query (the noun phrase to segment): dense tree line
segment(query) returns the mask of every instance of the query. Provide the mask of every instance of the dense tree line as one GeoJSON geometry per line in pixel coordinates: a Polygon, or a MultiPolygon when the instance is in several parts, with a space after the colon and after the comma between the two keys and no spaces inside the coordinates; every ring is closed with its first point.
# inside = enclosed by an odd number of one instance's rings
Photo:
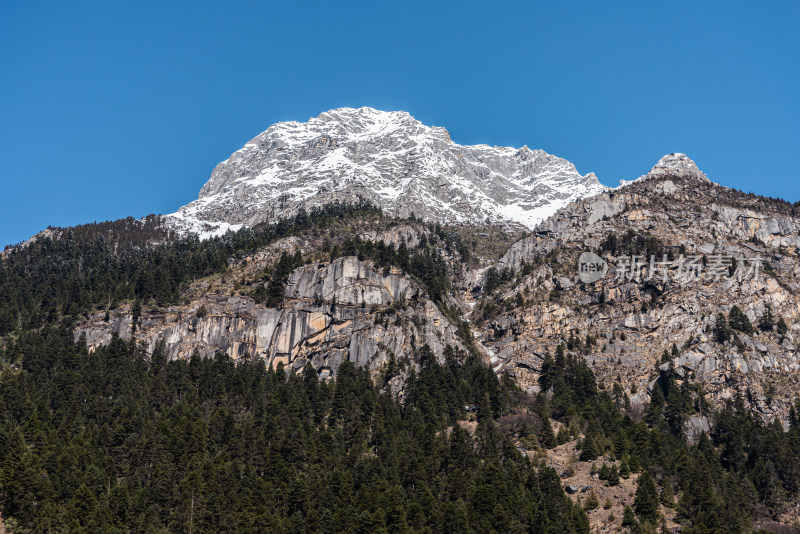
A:
{"type": "Polygon", "coordinates": [[[684,438],[684,423],[691,414],[709,412],[695,390],[668,369],[658,378],[642,422],[626,414],[627,399],[622,388],[601,389],[585,361],[560,347],[555,356],[545,356],[540,393],[532,404],[540,422],[532,428],[508,428],[501,416],[516,410],[522,395],[507,378],[501,380],[476,357],[448,348],[442,365],[427,347],[420,348],[402,400],[387,394],[382,387],[392,375],[391,363],[376,384],[366,370],[344,363],[333,381],[320,381],[311,367],[298,374],[247,360],[237,365],[222,353],[213,358],[167,361],[161,346],[149,357],[137,342],[118,339],[92,353],[65,328],[52,326],[23,334],[0,352],[0,361],[20,363],[21,369],[0,374],[0,466],[0,500],[4,517],[19,532],[83,531],[126,532],[190,531],[195,532],[587,532],[586,515],[565,496],[555,470],[533,464],[516,446],[525,436],[546,449],[578,437],[582,461],[604,461],[600,477],[610,485],[639,472],[635,504],[626,520],[631,530],[645,532],[659,524],[658,503],[673,507],[689,533],[746,532],[754,514],[778,513],[800,488],[800,418],[793,409],[788,433],[778,423],[764,425],[737,400],[711,416],[715,429],[690,446],[684,438]],[[476,407],[477,428],[471,433],[458,424],[476,407]],[[562,422],[557,436],[549,420],[562,422]]]}
{"type": "Polygon", "coordinates": [[[440,365],[426,346],[419,353],[420,368],[409,379],[403,404],[373,384],[366,370],[344,362],[335,381],[320,381],[312,368],[300,373],[265,368],[262,362],[247,361],[237,365],[222,353],[213,358],[167,361],[160,346],[149,359],[138,344],[115,338],[110,345],[91,353],[65,329],[51,327],[21,335],[0,357],[21,363],[22,371],[0,374],[0,455],[0,496],[4,520],[18,532],[457,532],[588,532],[587,516],[563,493],[558,475],[550,468],[536,469],[494,422],[510,406],[513,390],[476,358],[448,349],[446,364],[440,365]],[[468,405],[478,405],[478,427],[473,435],[457,424],[468,405]]]}
{"type": "Polygon", "coordinates": [[[115,223],[124,227],[120,230],[110,222],[58,230],[55,237],[41,237],[26,245],[9,248],[0,260],[0,337],[14,330],[23,331],[63,318],[83,315],[97,308],[112,308],[124,300],[147,302],[162,305],[176,302],[182,291],[190,281],[227,269],[230,259],[241,258],[281,238],[323,228],[359,217],[382,217],[380,210],[365,202],[354,204],[332,204],[299,213],[296,217],[256,228],[248,228],[219,237],[202,241],[192,237],[173,240],[156,219],[148,219],[144,222],[125,220],[115,223]]]}
{"type": "MultiPolygon", "coordinates": [[[[69,235],[72,239],[82,242],[89,242],[94,241],[102,237],[116,250],[121,250],[133,247],[144,247],[154,244],[170,241],[176,238],[175,234],[164,225],[162,217],[150,214],[142,219],[135,219],[131,217],[110,221],[89,223],[65,228],[59,227],[50,227],[33,237],[33,241],[45,238],[55,239],[69,235]]],[[[9,250],[26,246],[24,243],[15,245],[7,245],[4,249],[9,250]]]]}
{"type": "MultiPolygon", "coordinates": [[[[226,270],[231,260],[240,259],[284,237],[322,231],[334,225],[365,217],[383,218],[381,210],[362,200],[355,204],[336,203],[314,208],[309,212],[301,209],[295,217],[201,241],[194,237],[177,239],[165,230],[158,218],[150,217],[142,221],[130,219],[54,230],[56,235],[38,238],[29,244],[8,249],[0,262],[0,337],[16,330],[22,331],[64,318],[84,315],[96,309],[113,309],[122,301],[150,302],[158,306],[176,303],[187,285],[193,280],[226,270]]],[[[366,241],[348,234],[342,245],[335,244],[330,252],[331,259],[345,255],[356,255],[374,260],[379,267],[395,266],[418,279],[426,288],[432,300],[439,304],[450,287],[446,254],[454,255],[460,262],[469,259],[469,251],[457,233],[444,231],[440,226],[430,225],[431,237],[421,234],[421,243],[411,251],[403,243],[399,247],[366,241]]],[[[270,274],[267,284],[253,295],[272,307],[279,305],[283,298],[283,287],[291,271],[302,263],[301,256],[284,255],[270,274]]]]}

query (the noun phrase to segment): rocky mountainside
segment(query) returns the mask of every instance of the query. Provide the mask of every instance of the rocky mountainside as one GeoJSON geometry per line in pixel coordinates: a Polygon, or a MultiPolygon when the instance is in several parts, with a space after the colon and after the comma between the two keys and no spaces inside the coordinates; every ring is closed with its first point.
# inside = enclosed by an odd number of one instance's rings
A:
{"type": "Polygon", "coordinates": [[[800,335],[800,225],[796,206],[715,185],[683,154],[666,156],[645,176],[618,189],[570,204],[538,227],[532,235],[515,243],[495,267],[518,274],[481,302],[475,314],[484,342],[494,355],[498,371],[509,370],[519,382],[535,389],[543,358],[562,344],[584,357],[607,384],[620,382],[633,400],[646,401],[661,373],[674,372],[683,379],[699,385],[707,401],[716,406],[738,395],[767,421],[777,416],[786,422],[790,406],[800,392],[797,387],[800,371],[797,340],[800,335]],[[606,262],[605,276],[582,282],[578,258],[585,252],[596,253],[598,262],[606,262]]]}
{"type": "MultiPolygon", "coordinates": [[[[197,296],[187,304],[147,313],[136,325],[139,339],[152,349],[163,341],[169,359],[187,359],[196,351],[201,357],[211,357],[219,350],[237,359],[258,357],[271,367],[282,363],[288,368],[300,370],[309,362],[323,379],[335,374],[343,361],[351,361],[378,374],[393,360],[402,367],[393,386],[395,391],[401,391],[403,379],[411,368],[414,351],[427,344],[442,362],[445,346],[463,348],[463,340],[458,337],[457,329],[424,294],[424,290],[409,277],[396,269],[381,274],[371,262],[348,256],[331,261],[316,261],[295,270],[287,281],[285,301],[280,308],[270,308],[250,296],[225,294],[226,282],[194,287],[197,296]]],[[[114,335],[130,339],[135,324],[131,308],[123,306],[106,321],[100,313],[76,330],[76,340],[85,335],[90,350],[109,343],[114,335]]],[[[271,250],[247,259],[250,273],[263,269],[271,252],[287,246],[304,244],[280,242],[271,250]]]]}
{"type": "MultiPolygon", "coordinates": [[[[6,391],[18,384],[26,387],[3,397],[17,422],[48,420],[48,402],[72,419],[79,408],[95,428],[124,428],[116,414],[136,371],[147,409],[124,407],[125,414],[152,413],[172,394],[176,403],[161,414],[195,414],[200,428],[235,436],[224,421],[250,420],[257,429],[285,429],[290,433],[267,465],[297,449],[296,425],[274,415],[282,407],[306,419],[311,405],[323,407],[313,418],[326,433],[333,421],[362,421],[363,430],[343,428],[330,436],[363,436],[365,446],[352,448],[354,463],[397,458],[402,446],[380,453],[369,452],[393,432],[365,430],[391,412],[444,442],[420,451],[495,451],[482,485],[470,493],[470,507],[491,503],[499,466],[515,458],[548,477],[554,496],[566,490],[586,531],[616,531],[640,523],[674,532],[719,522],[757,527],[784,528],[800,519],[799,359],[800,315],[800,204],[746,194],[713,184],[684,154],[669,154],[641,178],[569,203],[528,232],[515,234],[502,225],[431,223],[384,213],[366,202],[335,203],[212,238],[174,237],[157,218],[52,230],[0,256],[0,377],[6,391]],[[234,403],[230,418],[207,408],[229,406],[244,383],[263,384],[261,391],[241,397],[255,401],[274,395],[270,404],[257,409],[267,420],[256,420],[234,403]],[[372,399],[347,412],[335,408],[356,391],[372,399]],[[378,417],[343,417],[369,406],[395,406],[378,417]],[[210,392],[218,399],[186,410],[180,406],[210,392]],[[294,397],[284,386],[308,393],[307,403],[294,397]],[[20,411],[16,400],[36,397],[43,396],[20,411]],[[106,412],[115,425],[90,419],[106,412]],[[51,400],[65,390],[72,401],[51,400]],[[392,404],[374,403],[378,393],[392,404]]],[[[25,439],[38,444],[58,432],[29,426],[25,439]]],[[[82,425],[75,431],[94,436],[91,449],[109,446],[109,433],[85,432],[82,425]]],[[[400,478],[417,483],[419,463],[401,462],[413,470],[400,478]]],[[[442,472],[461,474],[448,454],[442,472]]],[[[226,226],[189,226],[182,230],[218,231],[226,226]]],[[[21,508],[5,508],[4,517],[20,518],[21,508]]],[[[37,467],[24,480],[45,480],[37,467]]],[[[93,491],[105,495],[108,487],[102,478],[93,491]]],[[[19,455],[29,450],[16,430],[19,455]]],[[[144,440],[135,450],[149,450],[154,442],[144,440]]],[[[19,503],[32,501],[21,486],[19,503]]]]}
{"type": "Polygon", "coordinates": [[[286,122],[273,125],[217,166],[196,200],[167,216],[168,225],[177,230],[208,236],[293,215],[302,207],[306,209],[335,201],[349,201],[361,197],[382,208],[389,216],[406,217],[412,214],[425,220],[449,224],[484,222],[531,228],[568,203],[606,190],[592,173],[581,175],[572,163],[539,150],[481,145],[463,146],[453,142],[445,128],[425,126],[406,112],[386,112],[368,108],[342,108],[326,112],[306,122],[286,122]]]}
{"type": "Polygon", "coordinates": [[[401,222],[375,215],[336,221],[335,226],[286,237],[241,258],[231,260],[223,273],[198,279],[183,291],[181,301],[165,306],[145,304],[139,312],[135,303],[130,301],[110,310],[93,312],[75,330],[75,340],[84,337],[90,350],[109,344],[115,335],[127,340],[135,336],[152,352],[161,342],[169,359],[189,359],[193,353],[210,358],[219,350],[236,359],[259,359],[266,365],[300,369],[310,363],[323,379],[334,375],[343,361],[351,361],[370,370],[376,378],[390,365],[394,367],[392,389],[401,393],[405,377],[416,366],[415,353],[427,344],[436,358],[443,363],[447,346],[465,351],[471,340],[463,338],[464,327],[449,310],[458,310],[459,301],[449,295],[435,296],[423,280],[436,265],[447,266],[450,279],[468,279],[462,259],[450,243],[461,238],[445,236],[444,240],[419,221],[401,222]],[[288,258],[302,258],[280,284],[281,298],[264,298],[276,279],[279,262],[288,258]],[[384,260],[387,254],[396,256],[398,265],[384,260]],[[374,249],[377,243],[378,251],[366,258],[365,248],[374,249]],[[401,268],[404,259],[417,266],[401,268]]]}
{"type": "MultiPolygon", "coordinates": [[[[421,222],[392,220],[349,222],[341,229],[285,239],[232,265],[224,283],[217,278],[195,282],[184,305],[144,313],[137,334],[152,346],[162,338],[172,358],[186,358],[195,350],[208,356],[221,349],[236,358],[246,355],[299,368],[309,362],[322,374],[331,374],[347,358],[380,373],[392,359],[414,365],[412,354],[426,343],[441,360],[446,346],[475,350],[500,373],[508,373],[522,386],[536,392],[545,354],[554,354],[560,345],[588,360],[605,385],[620,383],[635,406],[645,404],[660,372],[674,372],[702,389],[705,403],[716,406],[738,395],[767,421],[778,415],[785,422],[796,395],[800,369],[796,341],[800,335],[800,261],[800,225],[793,205],[716,186],[684,153],[664,156],[647,175],[590,197],[569,203],[498,257],[479,253],[495,238],[478,230],[456,234],[467,251],[456,252],[421,222]],[[435,301],[420,285],[420,279],[397,268],[386,270],[368,258],[327,256],[331,245],[341,244],[354,235],[366,242],[442,254],[451,286],[443,301],[435,301]],[[312,263],[297,268],[288,279],[280,309],[266,305],[255,288],[268,285],[259,274],[272,270],[281,252],[299,252],[312,263]],[[588,251],[607,264],[604,277],[588,282],[581,281],[577,259],[588,251]],[[470,321],[473,339],[464,338],[463,325],[442,310],[456,310],[470,321]],[[739,310],[750,326],[732,325],[739,310]],[[202,305],[208,313],[197,316],[202,305]]],[[[76,330],[76,338],[85,332],[90,346],[107,343],[113,334],[131,336],[133,321],[131,305],[118,307],[105,322],[101,311],[76,330]]],[[[214,178],[205,189],[218,190],[214,178]]],[[[702,429],[707,422],[694,421],[702,429]]]]}

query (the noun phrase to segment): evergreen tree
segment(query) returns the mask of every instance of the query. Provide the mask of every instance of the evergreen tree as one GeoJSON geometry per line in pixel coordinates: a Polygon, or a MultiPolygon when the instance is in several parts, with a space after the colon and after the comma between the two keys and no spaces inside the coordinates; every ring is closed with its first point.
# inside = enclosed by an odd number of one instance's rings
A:
{"type": "Polygon", "coordinates": [[[749,334],[753,333],[753,328],[749,319],[742,311],[739,307],[734,305],[729,312],[729,318],[728,320],[730,328],[749,334]]]}
{"type": "Polygon", "coordinates": [[[729,326],[723,314],[719,313],[716,318],[714,332],[715,337],[716,341],[720,343],[724,343],[730,339],[731,335],[729,326]]]}
{"type": "Polygon", "coordinates": [[[634,507],[637,515],[641,520],[652,524],[656,524],[658,517],[658,495],[655,483],[649,472],[645,470],[639,477],[637,481],[637,488],[635,496],[634,507]]]}
{"type": "Polygon", "coordinates": [[[774,316],[772,312],[771,306],[768,302],[765,306],[764,313],[760,317],[758,323],[759,329],[763,331],[770,331],[774,328],[775,324],[775,320],[774,316]]]}
{"type": "Polygon", "coordinates": [[[675,504],[675,498],[674,489],[669,477],[665,476],[662,482],[662,489],[660,499],[661,504],[670,508],[674,508],[675,504]]]}
{"type": "Polygon", "coordinates": [[[600,503],[598,498],[592,489],[589,494],[584,505],[584,509],[588,511],[594,510],[599,507],[600,503]]]}
{"type": "Polygon", "coordinates": [[[609,475],[607,480],[608,486],[616,486],[620,484],[620,476],[619,471],[616,465],[612,465],[610,469],[609,475]]]}
{"type": "Polygon", "coordinates": [[[781,335],[779,336],[785,337],[788,332],[788,327],[783,317],[780,317],[777,323],[777,332],[781,335]]]}
{"type": "Polygon", "coordinates": [[[637,525],[636,515],[635,515],[634,511],[630,506],[626,505],[624,508],[622,523],[621,523],[623,527],[632,527],[637,525]]]}
{"type": "Polygon", "coordinates": [[[552,449],[557,445],[557,441],[556,436],[552,428],[549,418],[545,417],[542,422],[542,428],[539,437],[540,442],[543,447],[547,449],[552,449]]]}
{"type": "Polygon", "coordinates": [[[598,472],[599,479],[604,481],[609,479],[611,472],[608,465],[604,462],[603,463],[598,472]]]}
{"type": "Polygon", "coordinates": [[[581,453],[579,457],[580,461],[592,461],[596,459],[599,455],[595,441],[594,436],[588,433],[584,439],[581,444],[581,453]]]}
{"type": "Polygon", "coordinates": [[[628,461],[624,456],[620,463],[619,475],[624,479],[628,479],[631,473],[628,461]]]}
{"type": "Polygon", "coordinates": [[[663,392],[657,381],[653,386],[650,397],[650,401],[646,410],[645,417],[646,422],[651,425],[655,425],[662,419],[662,412],[666,403],[663,392]]]}

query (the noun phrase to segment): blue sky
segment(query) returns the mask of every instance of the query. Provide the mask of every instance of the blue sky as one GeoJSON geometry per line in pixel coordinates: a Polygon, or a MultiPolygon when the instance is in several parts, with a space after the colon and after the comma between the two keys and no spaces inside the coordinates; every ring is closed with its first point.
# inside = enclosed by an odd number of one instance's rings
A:
{"type": "Polygon", "coordinates": [[[729,186],[795,201],[800,199],[797,158],[800,143],[800,41],[796,33],[800,10],[797,2],[496,2],[488,3],[373,2],[326,2],[3,2],[0,6],[0,172],[3,201],[0,205],[0,245],[21,241],[45,227],[169,212],[194,199],[215,164],[276,121],[306,119],[333,107],[366,105],[387,110],[404,109],[426,124],[446,126],[455,142],[537,147],[573,161],[582,173],[594,171],[606,185],[641,176],[666,152],[687,152],[713,180],[729,186]]]}

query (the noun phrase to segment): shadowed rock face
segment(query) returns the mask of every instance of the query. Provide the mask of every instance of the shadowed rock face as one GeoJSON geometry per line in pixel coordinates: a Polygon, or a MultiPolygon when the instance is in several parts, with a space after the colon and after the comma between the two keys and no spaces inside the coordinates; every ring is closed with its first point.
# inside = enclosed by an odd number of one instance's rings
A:
{"type": "MultiPolygon", "coordinates": [[[[286,288],[286,301],[281,309],[267,308],[248,298],[236,296],[210,295],[185,307],[174,307],[162,313],[144,313],[136,335],[138,339],[147,343],[151,350],[162,340],[169,358],[187,358],[196,350],[202,356],[212,356],[217,350],[225,352],[235,359],[247,356],[262,359],[268,364],[283,363],[299,369],[309,362],[324,376],[334,373],[343,361],[348,360],[377,371],[393,357],[399,361],[413,358],[413,350],[427,343],[440,359],[446,346],[463,347],[455,328],[424,295],[423,290],[409,278],[396,270],[382,275],[369,261],[360,261],[355,257],[343,257],[329,263],[316,262],[298,268],[290,275],[286,288]],[[197,311],[201,304],[207,308],[208,314],[198,318],[197,311]]],[[[113,333],[126,338],[132,335],[132,315],[127,307],[114,313],[110,322],[103,322],[99,315],[75,331],[76,340],[85,334],[89,349],[110,342],[113,333]]]]}
{"type": "Polygon", "coordinates": [[[308,208],[337,200],[349,203],[361,196],[384,209],[388,215],[404,217],[414,214],[427,220],[445,223],[474,224],[487,221],[530,228],[570,201],[606,190],[593,174],[581,175],[570,162],[538,150],[486,146],[462,146],[452,142],[445,128],[425,126],[406,112],[384,112],[369,108],[344,108],[329,111],[304,123],[290,122],[275,124],[217,166],[196,200],[166,218],[174,229],[210,235],[295,214],[300,207],[308,208]]]}

